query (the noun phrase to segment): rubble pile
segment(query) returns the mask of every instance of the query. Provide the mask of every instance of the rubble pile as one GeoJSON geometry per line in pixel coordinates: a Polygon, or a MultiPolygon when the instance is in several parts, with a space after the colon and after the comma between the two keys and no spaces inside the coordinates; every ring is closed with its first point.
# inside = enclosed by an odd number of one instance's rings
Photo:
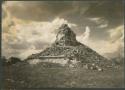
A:
{"type": "Polygon", "coordinates": [[[59,31],[56,37],[56,40],[52,45],[41,52],[36,54],[34,54],[28,57],[27,59],[37,59],[35,58],[39,59],[40,56],[63,56],[68,59],[69,59],[69,61],[75,60],[81,63],[82,65],[86,66],[87,65],[88,67],[88,68],[93,69],[96,67],[96,69],[99,69],[99,67],[104,67],[112,64],[111,63],[111,62],[107,60],[107,59],[100,55],[98,53],[87,46],[81,43],[76,40],[76,36],[74,32],[69,28],[67,24],[63,24],[59,29],[59,31]],[[86,64],[86,65],[84,65],[85,64],[86,64]]]}

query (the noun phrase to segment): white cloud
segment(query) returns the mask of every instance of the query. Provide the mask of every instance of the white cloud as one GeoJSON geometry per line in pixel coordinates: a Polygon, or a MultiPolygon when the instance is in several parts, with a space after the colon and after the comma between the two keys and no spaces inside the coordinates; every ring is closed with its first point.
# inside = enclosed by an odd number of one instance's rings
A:
{"type": "Polygon", "coordinates": [[[120,26],[114,29],[112,29],[108,32],[110,33],[111,42],[115,42],[117,40],[123,40],[124,38],[124,26],[120,26]]]}
{"type": "Polygon", "coordinates": [[[83,42],[81,43],[87,44],[89,41],[90,32],[90,28],[91,27],[87,26],[86,25],[85,32],[79,36],[76,37],[78,41],[83,42]]]}
{"type": "Polygon", "coordinates": [[[99,18],[89,18],[90,21],[95,22],[98,26],[98,28],[104,28],[108,27],[108,21],[105,19],[101,17],[97,17],[99,18]]]}
{"type": "Polygon", "coordinates": [[[17,22],[21,20],[15,19],[12,18],[13,22],[14,20],[15,25],[9,28],[7,28],[8,30],[9,31],[5,33],[3,30],[2,39],[3,37],[2,46],[2,50],[4,55],[13,56],[17,56],[22,58],[23,59],[25,58],[32,53],[36,52],[40,50],[41,50],[54,42],[56,38],[56,29],[64,23],[66,23],[71,27],[76,26],[76,24],[69,23],[67,20],[61,18],[57,18],[50,22],[37,22],[33,21],[28,23],[24,23],[25,21],[20,22],[22,23],[17,22]],[[7,49],[8,48],[10,52],[9,53],[6,51],[7,49]],[[18,53],[14,52],[17,51],[18,53]],[[36,49],[39,48],[38,50],[36,49]],[[40,45],[37,45],[38,44],[40,45]],[[7,46],[4,46],[5,45],[7,46]],[[18,49],[19,48],[21,49],[18,49]]]}
{"type": "Polygon", "coordinates": [[[113,53],[115,55],[122,54],[123,57],[124,55],[124,27],[122,26],[120,26],[111,30],[108,31],[110,31],[109,33],[111,37],[110,39],[106,41],[107,40],[96,40],[94,41],[89,38],[91,35],[90,33],[91,31],[89,28],[87,32],[87,28],[85,32],[86,33],[84,33],[80,36],[77,37],[78,41],[79,41],[83,43],[99,53],[100,54],[104,56],[105,56],[105,54],[109,53],[113,53]]]}
{"type": "Polygon", "coordinates": [[[100,18],[99,16],[98,18],[96,17],[94,18],[88,18],[89,20],[97,22],[100,18]]]}
{"type": "MultiPolygon", "coordinates": [[[[9,56],[18,56],[23,59],[27,57],[29,55],[33,53],[38,52],[42,50],[50,44],[55,41],[57,30],[58,32],[57,28],[64,23],[66,23],[71,27],[76,27],[77,25],[73,23],[69,23],[67,20],[58,17],[51,21],[45,22],[39,22],[22,20],[12,17],[10,13],[7,11],[6,7],[2,7],[5,13],[6,13],[6,17],[2,19],[2,55],[9,56]],[[20,48],[21,49],[16,49],[16,48],[20,48]],[[40,49],[36,49],[36,47],[38,48],[40,49]]],[[[91,36],[90,31],[91,33],[91,28],[87,26],[85,31],[86,32],[79,36],[77,36],[77,38],[78,40],[83,43],[95,50],[99,53],[103,55],[106,53],[112,53],[120,50],[119,49],[119,48],[123,49],[124,47],[124,30],[123,26],[118,27],[108,31],[111,31],[107,33],[111,34],[110,35],[110,40],[106,41],[100,41],[96,40],[94,41],[89,38],[91,36]]],[[[91,20],[97,23],[102,28],[106,27],[108,23],[102,19],[98,18],[91,18],[91,20]]]]}
{"type": "Polygon", "coordinates": [[[106,23],[99,25],[98,28],[104,28],[108,26],[108,24],[106,23]]]}

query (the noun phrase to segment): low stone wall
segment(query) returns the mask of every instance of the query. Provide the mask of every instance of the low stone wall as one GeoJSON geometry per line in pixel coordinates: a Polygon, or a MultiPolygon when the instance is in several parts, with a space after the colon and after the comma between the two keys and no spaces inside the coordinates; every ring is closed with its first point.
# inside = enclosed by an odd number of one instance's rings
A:
{"type": "Polygon", "coordinates": [[[62,59],[48,59],[46,60],[41,61],[44,62],[49,62],[54,63],[58,63],[62,65],[63,65],[67,64],[68,60],[62,59]]]}
{"type": "Polygon", "coordinates": [[[65,59],[65,56],[40,56],[39,59],[65,59]]]}
{"type": "Polygon", "coordinates": [[[33,59],[28,61],[29,64],[35,64],[44,62],[57,63],[63,65],[67,64],[68,60],[66,58],[66,61],[63,57],[62,59],[57,58],[55,59],[56,58],[52,59],[54,58],[49,59],[51,58],[47,58],[45,59],[41,60],[43,59],[33,59]]]}

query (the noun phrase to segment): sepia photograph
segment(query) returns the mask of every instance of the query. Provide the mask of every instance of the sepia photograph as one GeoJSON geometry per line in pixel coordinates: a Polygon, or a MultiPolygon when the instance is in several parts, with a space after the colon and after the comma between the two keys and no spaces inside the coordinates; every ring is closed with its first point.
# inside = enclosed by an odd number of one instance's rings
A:
{"type": "Polygon", "coordinates": [[[1,63],[2,70],[1,83],[1,90],[13,90],[22,89],[20,90],[29,89],[56,88],[125,88],[124,67],[124,29],[124,0],[47,0],[43,0],[41,1],[3,1],[1,4],[1,59],[2,65],[1,63]]]}

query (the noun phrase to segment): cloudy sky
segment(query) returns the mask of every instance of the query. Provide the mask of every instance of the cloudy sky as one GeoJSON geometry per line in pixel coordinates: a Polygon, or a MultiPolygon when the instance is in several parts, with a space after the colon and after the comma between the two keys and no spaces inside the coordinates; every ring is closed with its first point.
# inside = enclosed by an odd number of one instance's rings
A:
{"type": "Polygon", "coordinates": [[[113,56],[123,55],[124,41],[124,37],[123,8],[123,4],[122,0],[115,0],[111,1],[106,0],[102,1],[96,0],[88,0],[90,1],[84,0],[86,1],[6,1],[2,3],[2,55],[8,57],[14,56],[19,57],[24,60],[27,56],[41,51],[52,44],[53,43],[55,39],[55,37],[58,31],[57,29],[61,24],[66,23],[67,23],[76,34],[77,36],[77,40],[81,42],[95,50],[100,54],[104,56],[110,55],[113,56]]]}

